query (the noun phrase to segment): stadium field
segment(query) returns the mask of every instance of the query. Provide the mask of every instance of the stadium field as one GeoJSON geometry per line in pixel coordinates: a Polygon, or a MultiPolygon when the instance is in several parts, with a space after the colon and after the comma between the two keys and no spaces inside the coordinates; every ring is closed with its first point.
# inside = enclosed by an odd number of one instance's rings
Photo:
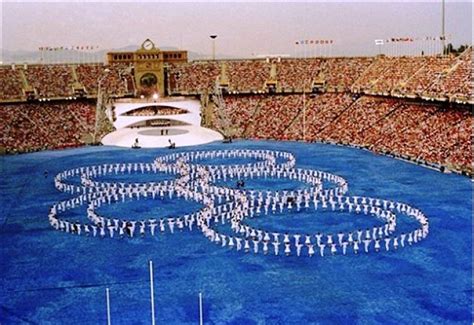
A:
{"type": "MultiPolygon", "coordinates": [[[[106,324],[105,289],[110,288],[112,324],[147,324],[151,323],[148,261],[153,260],[156,318],[158,324],[197,324],[199,319],[198,294],[202,292],[204,299],[204,324],[466,324],[472,322],[472,179],[454,174],[445,174],[402,161],[356,149],[324,144],[270,141],[236,141],[231,144],[214,143],[177,149],[173,152],[224,149],[267,149],[291,152],[296,156],[296,167],[320,170],[338,175],[346,179],[349,185],[348,195],[362,195],[404,202],[422,210],[430,220],[430,232],[427,238],[416,245],[386,252],[325,256],[267,256],[228,249],[207,240],[198,230],[161,234],[130,239],[100,238],[73,235],[54,230],[48,222],[48,210],[55,202],[73,197],[55,189],[53,179],[56,174],[70,168],[120,162],[152,162],[157,157],[171,153],[169,149],[146,149],[136,150],[105,146],[43,152],[1,157],[0,274],[0,324],[106,324]]],[[[199,204],[180,199],[148,199],[103,206],[98,212],[122,218],[183,215],[199,209],[199,204]]],[[[342,223],[333,221],[337,214],[305,211],[258,218],[250,221],[253,225],[279,231],[305,232],[322,229],[337,232],[342,223]]],[[[260,189],[297,189],[305,186],[295,181],[253,179],[247,181],[246,187],[260,189]]],[[[121,182],[144,182],[170,180],[172,176],[157,173],[120,176],[105,176],[103,180],[121,182]]],[[[354,218],[341,213],[344,228],[368,227],[378,221],[358,216],[354,218]]],[[[67,212],[65,218],[86,222],[84,206],[67,212]]],[[[206,159],[205,164],[229,164],[249,162],[237,159],[206,159]]]]}

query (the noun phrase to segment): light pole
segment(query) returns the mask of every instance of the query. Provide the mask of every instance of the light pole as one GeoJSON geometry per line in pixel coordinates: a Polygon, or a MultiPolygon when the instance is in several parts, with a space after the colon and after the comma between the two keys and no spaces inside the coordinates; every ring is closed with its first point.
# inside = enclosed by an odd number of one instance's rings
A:
{"type": "Polygon", "coordinates": [[[445,47],[446,43],[445,38],[445,0],[442,0],[442,31],[441,29],[442,36],[441,34],[442,40],[442,55],[446,54],[445,53],[445,47]]]}
{"type": "Polygon", "coordinates": [[[215,40],[217,37],[217,35],[213,34],[211,35],[210,36],[211,40],[212,38],[212,60],[215,60],[215,40]]]}

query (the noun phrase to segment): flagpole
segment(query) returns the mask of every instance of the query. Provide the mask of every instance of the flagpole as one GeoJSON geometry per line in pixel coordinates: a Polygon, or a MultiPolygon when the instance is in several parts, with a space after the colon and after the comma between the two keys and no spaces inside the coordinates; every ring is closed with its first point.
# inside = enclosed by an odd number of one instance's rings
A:
{"type": "Polygon", "coordinates": [[[106,288],[106,299],[107,317],[107,324],[110,325],[111,325],[111,320],[110,303],[110,297],[109,288],[106,288]]]}
{"type": "Polygon", "coordinates": [[[150,259],[149,263],[150,281],[150,286],[151,304],[151,309],[152,325],[155,325],[155,314],[154,295],[154,291],[153,272],[153,263],[150,259]]]}
{"type": "Polygon", "coordinates": [[[203,325],[203,301],[202,294],[203,293],[199,292],[199,324],[202,325],[203,325]]]}

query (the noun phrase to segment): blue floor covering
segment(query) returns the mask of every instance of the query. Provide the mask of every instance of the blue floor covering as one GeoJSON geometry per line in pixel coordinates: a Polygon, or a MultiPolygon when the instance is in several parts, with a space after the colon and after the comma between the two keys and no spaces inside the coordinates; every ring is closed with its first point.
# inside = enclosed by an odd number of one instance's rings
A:
{"type": "MultiPolygon", "coordinates": [[[[71,197],[54,189],[53,176],[64,169],[104,163],[129,162],[151,162],[157,156],[170,153],[165,149],[147,149],[137,150],[109,147],[93,147],[1,157],[0,272],[0,324],[106,324],[105,288],[110,287],[112,324],[151,324],[148,261],[152,259],[155,266],[155,299],[157,324],[198,324],[198,293],[202,291],[204,298],[204,323],[210,324],[472,324],[472,183],[469,178],[453,174],[444,174],[408,163],[361,150],[330,145],[267,141],[237,141],[231,144],[214,143],[175,150],[184,151],[241,148],[283,150],[295,154],[297,167],[317,169],[340,175],[349,182],[349,195],[363,195],[405,202],[421,209],[430,219],[430,234],[426,240],[412,247],[383,253],[325,257],[281,257],[247,254],[218,247],[196,231],[162,235],[151,238],[117,239],[76,236],[56,231],[48,223],[47,212],[54,202],[71,197]]],[[[321,213],[316,221],[307,213],[279,215],[252,220],[253,225],[273,230],[310,231],[372,225],[376,220],[360,220],[341,215],[339,223],[329,214],[321,213]]],[[[100,212],[107,215],[146,217],[154,215],[181,215],[196,210],[200,205],[188,201],[163,199],[126,202],[102,207],[100,212]]],[[[247,181],[247,186],[262,189],[300,188],[305,185],[289,181],[247,181]]],[[[171,179],[168,175],[151,175],[107,176],[102,180],[140,182],[171,179]]],[[[84,207],[68,212],[68,218],[84,221],[84,207]]],[[[214,163],[227,163],[224,159],[218,159],[214,163]]],[[[209,158],[201,163],[213,163],[209,158]]]]}

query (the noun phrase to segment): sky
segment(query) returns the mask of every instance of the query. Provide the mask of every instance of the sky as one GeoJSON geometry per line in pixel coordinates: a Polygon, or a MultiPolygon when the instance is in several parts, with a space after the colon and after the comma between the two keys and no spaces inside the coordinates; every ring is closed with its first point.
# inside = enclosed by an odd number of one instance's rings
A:
{"type": "MultiPolygon", "coordinates": [[[[423,2],[393,1],[363,2],[348,1],[342,2],[240,2],[196,2],[192,3],[136,2],[79,2],[75,1],[23,2],[3,0],[0,10],[2,19],[1,28],[0,48],[7,50],[36,50],[41,46],[60,46],[93,45],[105,49],[119,48],[131,45],[139,46],[146,38],[152,39],[158,47],[176,47],[199,53],[211,53],[212,45],[209,35],[216,34],[216,52],[220,55],[239,57],[250,57],[261,54],[293,54],[304,49],[295,45],[298,40],[334,39],[331,55],[375,55],[379,49],[374,44],[374,39],[386,39],[396,37],[421,37],[441,35],[441,2],[429,1],[423,2]]],[[[457,2],[446,0],[446,35],[450,35],[452,43],[456,46],[462,44],[472,44],[472,2],[457,2]]],[[[317,52],[319,48],[307,47],[308,54],[317,52]]]]}

